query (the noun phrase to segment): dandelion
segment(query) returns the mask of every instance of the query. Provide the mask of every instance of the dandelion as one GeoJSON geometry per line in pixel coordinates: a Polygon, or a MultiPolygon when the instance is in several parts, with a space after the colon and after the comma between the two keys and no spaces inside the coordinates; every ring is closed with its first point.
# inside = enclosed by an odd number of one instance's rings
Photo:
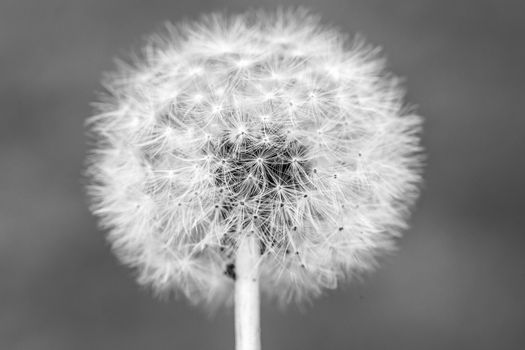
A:
{"type": "Polygon", "coordinates": [[[259,349],[259,291],[284,303],[306,301],[376,266],[377,257],[394,249],[395,240],[407,226],[407,214],[418,193],[421,159],[419,142],[420,118],[403,102],[404,93],[397,78],[386,71],[378,50],[358,38],[349,40],[337,30],[321,25],[318,18],[303,10],[281,10],[274,12],[253,12],[235,16],[209,15],[194,23],[167,26],[166,33],[151,37],[132,64],[121,63],[117,72],[108,75],[104,83],[107,91],[96,106],[98,113],[87,121],[96,142],[88,158],[89,191],[93,210],[109,233],[108,238],[119,259],[136,270],[139,283],[150,286],[159,293],[183,293],[191,302],[213,305],[235,301],[237,349],[259,349]]]}

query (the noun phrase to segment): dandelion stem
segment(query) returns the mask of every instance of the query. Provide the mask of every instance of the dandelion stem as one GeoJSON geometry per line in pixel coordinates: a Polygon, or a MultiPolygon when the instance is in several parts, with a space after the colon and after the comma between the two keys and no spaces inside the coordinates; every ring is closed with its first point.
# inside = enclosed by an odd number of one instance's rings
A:
{"type": "Polygon", "coordinates": [[[258,266],[260,255],[260,250],[257,238],[254,235],[245,237],[241,242],[237,252],[235,268],[236,272],[235,293],[235,328],[236,350],[260,350],[261,346],[260,337],[260,317],[259,276],[259,270],[258,266]]]}

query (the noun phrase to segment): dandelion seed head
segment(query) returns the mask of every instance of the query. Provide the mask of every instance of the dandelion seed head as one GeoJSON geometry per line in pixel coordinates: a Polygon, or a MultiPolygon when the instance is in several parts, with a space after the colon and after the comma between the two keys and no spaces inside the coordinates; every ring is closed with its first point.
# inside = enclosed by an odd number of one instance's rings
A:
{"type": "Polygon", "coordinates": [[[240,242],[249,234],[257,236],[261,250],[260,266],[262,291],[284,303],[309,299],[376,266],[378,257],[394,248],[395,240],[407,226],[407,215],[418,193],[421,163],[419,136],[421,118],[403,103],[404,93],[397,78],[386,71],[378,50],[358,38],[350,40],[336,30],[321,24],[319,18],[303,10],[282,10],[274,12],[253,12],[232,16],[213,14],[183,25],[168,25],[166,33],[150,37],[136,62],[122,65],[103,82],[107,92],[87,124],[97,143],[88,156],[89,193],[92,203],[91,208],[109,232],[108,238],[121,261],[135,269],[140,283],[151,286],[160,293],[180,292],[196,303],[216,304],[231,299],[235,270],[232,264],[240,242]]]}

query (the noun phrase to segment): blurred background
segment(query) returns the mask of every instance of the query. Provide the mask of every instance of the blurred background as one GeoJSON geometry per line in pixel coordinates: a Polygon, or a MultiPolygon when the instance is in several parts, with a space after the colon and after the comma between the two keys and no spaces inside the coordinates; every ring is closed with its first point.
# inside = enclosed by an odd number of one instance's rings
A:
{"type": "Polygon", "coordinates": [[[0,349],[233,349],[233,312],[221,311],[212,317],[180,300],[160,301],[134,283],[132,271],[118,264],[87,208],[80,177],[86,146],[83,123],[90,112],[102,72],[113,68],[113,58],[141,44],[141,38],[159,28],[165,20],[175,21],[218,10],[237,12],[256,7],[273,8],[277,5],[306,5],[345,32],[363,34],[370,42],[384,47],[392,71],[407,78],[408,98],[426,118],[424,142],[429,157],[423,194],[412,217],[412,227],[400,241],[400,252],[384,261],[380,270],[361,281],[331,292],[302,311],[292,307],[284,311],[267,302],[262,307],[262,349],[525,349],[525,161],[525,96],[525,3],[519,1],[383,0],[264,1],[218,0],[125,1],[1,0],[0,13],[0,349]]]}

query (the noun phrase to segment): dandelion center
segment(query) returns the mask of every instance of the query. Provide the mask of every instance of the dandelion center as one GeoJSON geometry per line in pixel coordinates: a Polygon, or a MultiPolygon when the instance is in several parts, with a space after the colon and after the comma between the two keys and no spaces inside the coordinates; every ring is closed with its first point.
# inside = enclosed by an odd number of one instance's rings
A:
{"type": "MultiPolygon", "coordinates": [[[[290,215],[298,199],[303,197],[306,190],[311,189],[312,184],[309,178],[312,168],[311,163],[308,159],[308,148],[297,140],[289,141],[281,131],[272,131],[272,143],[265,142],[267,132],[233,140],[226,133],[213,142],[208,143],[204,151],[206,155],[211,155],[215,160],[215,166],[211,169],[215,185],[218,190],[217,201],[222,203],[222,220],[229,226],[228,231],[231,233],[251,227],[258,232],[264,250],[268,244],[272,246],[281,246],[287,242],[280,229],[289,226],[275,223],[287,223],[291,221],[290,215]]],[[[228,238],[223,242],[232,242],[228,238]]]]}

